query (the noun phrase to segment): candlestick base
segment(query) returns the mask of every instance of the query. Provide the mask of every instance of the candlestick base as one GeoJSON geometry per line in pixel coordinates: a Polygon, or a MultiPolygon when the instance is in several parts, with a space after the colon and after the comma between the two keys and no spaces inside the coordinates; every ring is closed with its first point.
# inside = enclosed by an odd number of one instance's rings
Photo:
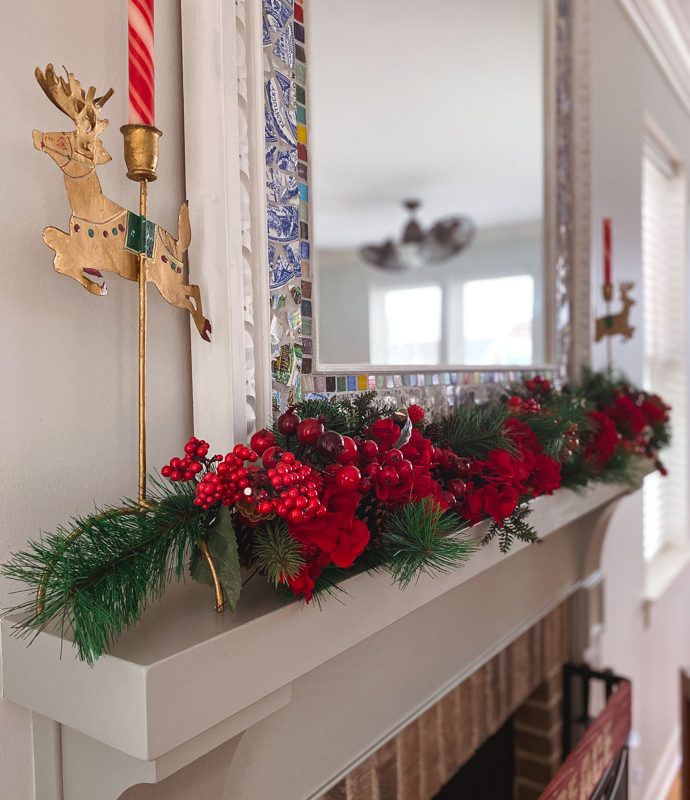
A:
{"type": "Polygon", "coordinates": [[[124,152],[128,178],[134,181],[154,181],[157,177],[156,172],[159,153],[159,139],[163,132],[153,126],[138,124],[129,124],[121,127],[120,129],[124,137],[124,152]]]}

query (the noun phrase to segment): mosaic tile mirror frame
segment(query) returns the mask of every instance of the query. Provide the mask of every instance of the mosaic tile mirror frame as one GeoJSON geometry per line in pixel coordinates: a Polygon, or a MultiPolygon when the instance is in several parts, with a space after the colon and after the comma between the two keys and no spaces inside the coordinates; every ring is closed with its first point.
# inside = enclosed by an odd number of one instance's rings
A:
{"type": "MultiPolygon", "coordinates": [[[[266,184],[268,243],[268,263],[271,303],[271,337],[274,403],[280,406],[309,395],[332,395],[376,389],[401,400],[423,402],[427,407],[461,402],[470,391],[474,397],[485,397],[534,370],[529,368],[447,369],[432,368],[408,372],[397,369],[320,370],[317,355],[311,228],[308,75],[309,3],[318,0],[263,0],[263,22],[266,184]]],[[[576,216],[578,202],[585,209],[587,166],[587,115],[575,115],[577,101],[586,103],[586,81],[578,73],[577,60],[586,61],[584,19],[575,17],[574,0],[544,0],[546,13],[545,82],[545,160],[546,202],[544,211],[545,237],[546,288],[551,300],[547,309],[546,332],[552,336],[549,363],[538,370],[561,382],[585,360],[584,342],[578,345],[578,334],[588,331],[588,302],[578,303],[577,295],[586,297],[590,287],[583,277],[587,272],[588,231],[585,212],[576,216]],[[577,274],[583,276],[578,285],[573,278],[577,274]],[[576,33],[581,43],[576,47],[576,33]]]]}

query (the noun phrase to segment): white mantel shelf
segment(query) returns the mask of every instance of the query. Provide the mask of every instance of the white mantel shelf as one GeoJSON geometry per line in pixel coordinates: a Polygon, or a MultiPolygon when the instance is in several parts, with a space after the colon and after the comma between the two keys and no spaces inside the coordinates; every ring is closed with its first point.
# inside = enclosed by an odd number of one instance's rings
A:
{"type": "MultiPolygon", "coordinates": [[[[297,603],[284,605],[260,578],[247,585],[236,613],[215,614],[210,589],[191,582],[171,586],[164,598],[148,611],[137,626],[123,635],[111,652],[91,667],[77,660],[71,645],[52,632],[41,632],[30,647],[12,635],[12,618],[2,619],[2,696],[64,726],[61,745],[65,750],[65,729],[77,740],[117,751],[117,757],[142,768],[117,790],[122,791],[133,782],[156,782],[290,703],[292,682],[427,604],[532,545],[516,544],[508,556],[501,555],[495,542],[476,553],[462,569],[432,579],[426,576],[403,591],[392,585],[388,575],[359,574],[345,581],[343,601],[328,597],[321,609],[297,603]]],[[[564,489],[535,501],[531,521],[543,539],[592,512],[601,511],[630,490],[620,485],[597,485],[579,494],[564,489]]],[[[472,529],[478,539],[486,532],[487,522],[472,529]]]]}

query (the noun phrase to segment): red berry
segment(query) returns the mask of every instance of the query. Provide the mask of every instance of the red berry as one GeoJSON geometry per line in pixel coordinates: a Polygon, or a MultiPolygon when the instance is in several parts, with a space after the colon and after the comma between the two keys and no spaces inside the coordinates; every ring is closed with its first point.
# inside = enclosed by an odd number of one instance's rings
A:
{"type": "Polygon", "coordinates": [[[279,416],[276,422],[276,427],[280,433],[287,437],[295,435],[298,426],[301,420],[299,416],[294,413],[294,406],[290,406],[284,413],[279,416]]]}
{"type": "Polygon", "coordinates": [[[342,436],[343,444],[343,448],[336,458],[339,463],[345,464],[354,461],[358,455],[358,447],[354,440],[348,436],[342,436]]]}
{"type": "Polygon", "coordinates": [[[367,459],[372,459],[376,458],[379,452],[379,448],[377,443],[373,440],[365,440],[360,443],[360,449],[361,451],[367,459]]]}
{"type": "Polygon", "coordinates": [[[389,450],[385,453],[384,460],[387,465],[391,466],[396,467],[400,465],[404,459],[403,453],[398,449],[394,448],[389,450]]]}
{"type": "Polygon", "coordinates": [[[397,471],[391,466],[385,466],[377,476],[377,481],[382,484],[388,486],[395,486],[399,481],[399,477],[397,471]]]}
{"type": "Polygon", "coordinates": [[[196,450],[196,446],[194,442],[190,441],[185,445],[184,450],[186,454],[192,455],[194,454],[196,450]]]}
{"type": "Polygon", "coordinates": [[[348,465],[340,468],[335,476],[336,482],[339,487],[344,490],[357,490],[359,486],[362,477],[359,469],[353,465],[348,465]]]}
{"type": "Polygon", "coordinates": [[[172,458],[170,462],[170,466],[174,469],[178,469],[182,466],[182,462],[180,458],[174,457],[176,458],[172,458]]]}
{"type": "Polygon", "coordinates": [[[307,418],[298,423],[297,429],[297,438],[300,443],[310,445],[315,445],[320,436],[324,433],[325,428],[321,420],[314,418],[307,418]]]}
{"type": "Polygon", "coordinates": [[[316,447],[319,453],[326,458],[339,460],[338,456],[345,450],[344,437],[337,432],[328,430],[321,434],[316,442],[316,447]]]}
{"type": "Polygon", "coordinates": [[[268,469],[275,468],[282,453],[278,447],[273,446],[268,448],[263,454],[262,460],[263,468],[268,469]]]}
{"type": "Polygon", "coordinates": [[[298,523],[303,520],[303,516],[302,512],[298,509],[292,509],[289,514],[289,520],[294,523],[298,523]]]}
{"type": "Polygon", "coordinates": [[[161,470],[161,474],[165,477],[170,477],[172,470],[170,466],[168,465],[164,465],[161,470]]]}
{"type": "Polygon", "coordinates": [[[409,460],[405,459],[396,467],[398,474],[400,478],[405,478],[411,476],[413,473],[413,464],[409,460]]]}
{"type": "Polygon", "coordinates": [[[382,469],[380,464],[376,462],[372,462],[364,468],[364,472],[367,477],[374,478],[380,473],[382,469]]]}

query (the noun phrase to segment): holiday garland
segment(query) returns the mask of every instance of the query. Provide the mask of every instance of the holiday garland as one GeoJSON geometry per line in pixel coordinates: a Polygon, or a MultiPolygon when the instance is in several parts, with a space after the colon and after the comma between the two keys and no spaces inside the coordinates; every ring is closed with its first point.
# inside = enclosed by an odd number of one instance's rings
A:
{"type": "Polygon", "coordinates": [[[445,416],[429,420],[417,404],[402,410],[371,392],[338,399],[309,399],[277,416],[273,431],[263,429],[225,455],[210,455],[209,444],[195,437],[163,468],[145,505],[130,501],[98,511],[32,543],[3,567],[4,574],[23,583],[29,599],[10,610],[22,614],[17,632],[31,636],[55,622],[72,636],[80,658],[92,664],[174,579],[181,579],[188,565],[193,578],[215,586],[217,610],[234,609],[242,589],[242,567],[263,576],[281,592],[310,601],[333,591],[344,578],[365,570],[387,571],[402,588],[423,574],[436,575],[459,567],[481,546],[496,538],[503,553],[516,541],[535,542],[538,534],[529,524],[530,501],[564,486],[578,489],[593,481],[634,481],[640,457],[651,458],[663,473],[657,453],[669,440],[669,409],[661,399],[608,374],[587,373],[579,387],[558,391],[539,376],[513,388],[499,403],[460,405],[445,416]],[[491,522],[480,544],[468,534],[470,527],[487,518],[491,522]]]}

